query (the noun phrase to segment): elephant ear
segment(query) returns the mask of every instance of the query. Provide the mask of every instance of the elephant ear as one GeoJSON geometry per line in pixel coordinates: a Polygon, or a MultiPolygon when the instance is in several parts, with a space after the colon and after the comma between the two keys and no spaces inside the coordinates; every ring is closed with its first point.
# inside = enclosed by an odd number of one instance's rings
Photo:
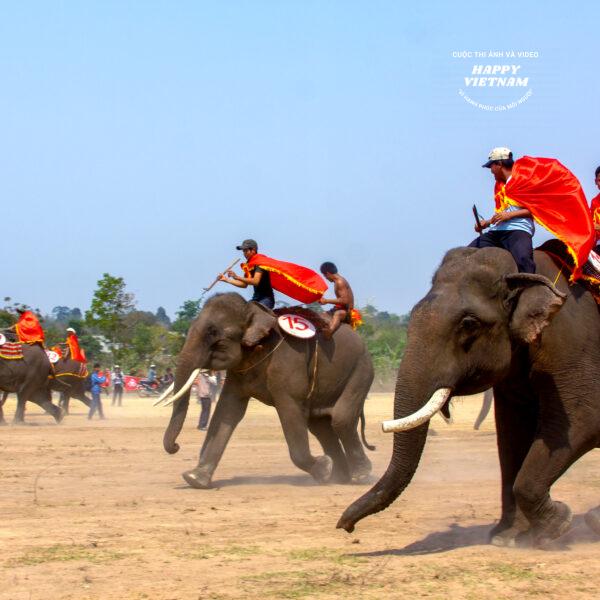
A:
{"type": "Polygon", "coordinates": [[[248,302],[248,316],[246,328],[242,341],[242,345],[248,347],[256,346],[260,341],[269,335],[272,330],[276,327],[277,320],[273,312],[260,304],[255,302],[248,302]]]}
{"type": "Polygon", "coordinates": [[[517,273],[504,276],[508,290],[507,303],[512,310],[509,325],[511,336],[524,343],[529,344],[536,340],[543,330],[549,323],[565,302],[567,295],[557,289],[549,279],[542,275],[522,273],[517,273]]]}

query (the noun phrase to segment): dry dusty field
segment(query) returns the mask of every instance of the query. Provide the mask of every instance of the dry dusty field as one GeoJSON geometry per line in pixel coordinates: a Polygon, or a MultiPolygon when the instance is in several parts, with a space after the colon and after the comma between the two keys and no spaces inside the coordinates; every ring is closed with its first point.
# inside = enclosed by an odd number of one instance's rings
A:
{"type": "MultiPolygon", "coordinates": [[[[215,475],[215,488],[205,491],[188,488],[179,475],[194,464],[204,433],[195,430],[199,407],[192,405],[178,454],[169,457],[162,449],[162,433],[170,414],[168,409],[153,409],[150,400],[129,396],[121,409],[106,406],[107,420],[88,422],[82,405],[73,400],[72,413],[58,426],[34,406],[28,407],[28,425],[0,427],[0,598],[15,600],[93,599],[374,598],[430,597],[435,598],[597,598],[600,539],[586,528],[581,514],[600,502],[600,452],[587,455],[555,486],[554,497],[567,501],[576,515],[573,528],[552,551],[499,549],[486,544],[488,531],[499,514],[499,478],[492,418],[478,432],[471,429],[481,401],[478,397],[459,400],[455,409],[455,424],[448,426],[436,416],[418,474],[403,496],[386,511],[360,522],[352,536],[334,527],[343,509],[370,486],[362,485],[318,486],[291,464],[275,412],[253,400],[215,475]]],[[[367,402],[368,439],[378,447],[371,455],[376,477],[387,467],[392,438],[380,432],[379,421],[391,415],[392,396],[373,394],[367,402]]],[[[13,418],[13,399],[7,403],[8,418],[13,418]]]]}

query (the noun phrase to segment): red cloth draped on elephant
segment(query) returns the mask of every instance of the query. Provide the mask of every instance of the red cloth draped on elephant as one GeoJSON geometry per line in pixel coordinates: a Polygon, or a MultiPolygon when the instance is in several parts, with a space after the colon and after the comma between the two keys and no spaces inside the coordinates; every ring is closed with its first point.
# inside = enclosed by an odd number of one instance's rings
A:
{"type": "Polygon", "coordinates": [[[255,254],[248,262],[243,264],[242,267],[248,277],[249,270],[255,267],[260,267],[269,272],[272,288],[300,302],[307,304],[318,301],[326,290],[328,286],[324,279],[316,272],[306,267],[273,259],[262,254],[255,254]]]}
{"type": "Polygon", "coordinates": [[[525,156],[515,161],[510,178],[506,184],[496,183],[495,194],[496,210],[504,210],[507,205],[516,205],[529,210],[535,220],[552,233],[566,245],[575,263],[573,279],[579,278],[582,265],[586,262],[595,240],[595,234],[592,219],[585,196],[579,181],[569,170],[556,159],[525,156]]]}
{"type": "Polygon", "coordinates": [[[15,328],[18,338],[21,343],[33,344],[38,342],[43,345],[45,337],[43,330],[36,316],[30,311],[24,311],[20,316],[15,328]]]}

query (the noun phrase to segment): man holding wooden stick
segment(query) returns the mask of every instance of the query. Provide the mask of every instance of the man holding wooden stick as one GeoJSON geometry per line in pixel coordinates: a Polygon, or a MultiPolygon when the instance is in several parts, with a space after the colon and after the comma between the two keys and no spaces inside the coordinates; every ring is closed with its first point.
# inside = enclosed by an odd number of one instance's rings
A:
{"type": "MultiPolygon", "coordinates": [[[[259,266],[254,266],[247,270],[244,277],[238,275],[232,270],[228,270],[226,275],[220,275],[220,280],[240,288],[246,288],[250,285],[254,287],[254,293],[251,300],[257,302],[270,309],[274,309],[274,293],[270,278],[270,272],[259,266]]],[[[242,251],[247,263],[258,253],[258,246],[256,241],[252,239],[246,239],[236,249],[242,251]]]]}

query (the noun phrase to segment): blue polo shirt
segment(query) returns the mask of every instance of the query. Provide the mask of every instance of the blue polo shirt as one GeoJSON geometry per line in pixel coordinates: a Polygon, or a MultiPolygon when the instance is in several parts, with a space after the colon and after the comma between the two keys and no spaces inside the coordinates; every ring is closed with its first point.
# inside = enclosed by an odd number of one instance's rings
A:
{"type": "MultiPolygon", "coordinates": [[[[535,234],[535,226],[532,218],[522,218],[515,218],[500,222],[490,226],[490,230],[495,231],[524,231],[532,236],[535,234]]],[[[518,206],[509,205],[505,212],[514,212],[522,209],[522,207],[518,206]]],[[[506,183],[510,180],[509,176],[506,183]]]]}

